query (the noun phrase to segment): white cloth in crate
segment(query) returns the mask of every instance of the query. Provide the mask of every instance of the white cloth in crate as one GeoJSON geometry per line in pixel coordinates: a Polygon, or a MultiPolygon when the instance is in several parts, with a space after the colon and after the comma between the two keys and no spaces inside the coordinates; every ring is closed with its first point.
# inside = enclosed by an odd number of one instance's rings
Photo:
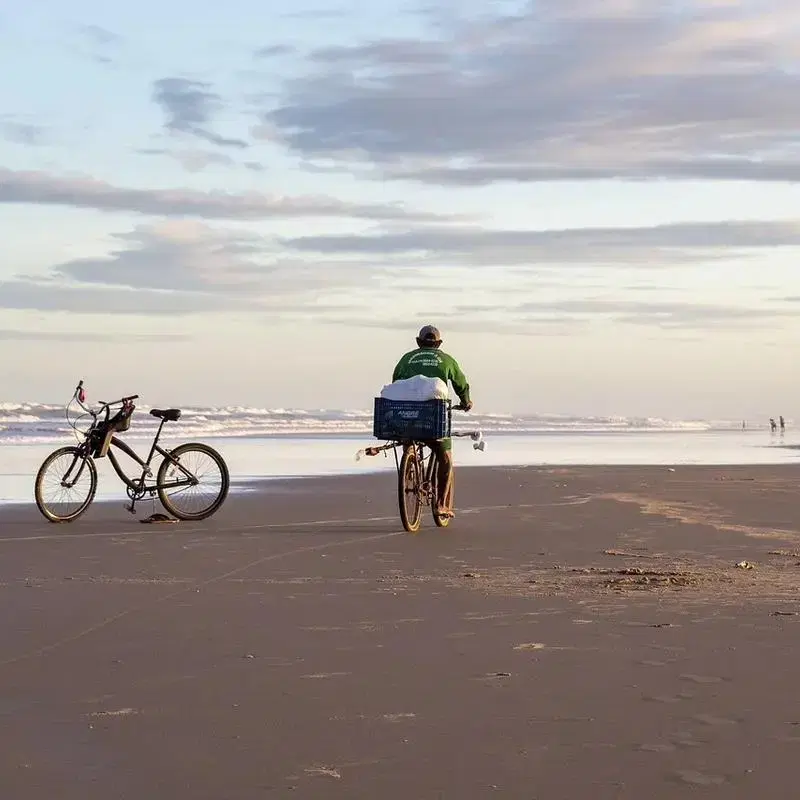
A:
{"type": "Polygon", "coordinates": [[[421,375],[417,375],[410,378],[396,381],[383,387],[380,394],[382,398],[401,401],[424,401],[436,399],[441,399],[445,400],[449,398],[449,392],[447,384],[439,378],[432,378],[421,375]]]}

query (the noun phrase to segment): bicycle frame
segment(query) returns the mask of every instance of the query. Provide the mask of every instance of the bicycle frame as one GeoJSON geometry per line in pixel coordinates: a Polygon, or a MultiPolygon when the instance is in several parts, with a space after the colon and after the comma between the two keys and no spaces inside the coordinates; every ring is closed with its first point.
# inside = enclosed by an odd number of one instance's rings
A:
{"type": "MultiPolygon", "coordinates": [[[[382,452],[393,449],[397,469],[399,474],[400,462],[397,453],[397,448],[414,445],[423,448],[422,461],[429,456],[424,456],[424,448],[428,446],[423,441],[409,441],[393,441],[384,445],[367,447],[361,450],[356,453],[356,460],[360,459],[362,455],[371,456],[375,456],[382,452]]],[[[477,430],[473,431],[452,431],[450,437],[464,438],[468,437],[473,440],[473,449],[483,451],[485,448],[482,431],[477,430]]]]}
{"type": "Polygon", "coordinates": [[[109,448],[108,454],[109,460],[115,472],[131,491],[142,496],[146,493],[153,495],[160,489],[175,488],[185,486],[197,485],[198,481],[195,476],[172,457],[171,453],[158,445],[164,423],[163,419],[160,425],[151,445],[147,459],[143,460],[130,446],[116,436],[112,436],[110,443],[111,447],[115,447],[125,453],[142,467],[142,472],[137,482],[132,480],[123,470],[112,449],[109,448]],[[146,478],[152,477],[153,473],[150,466],[156,453],[169,461],[183,473],[186,479],[177,480],[161,484],[155,483],[149,486],[144,485],[146,478]]]}
{"type": "MultiPolygon", "coordinates": [[[[433,493],[434,469],[436,461],[433,450],[423,442],[413,441],[406,444],[407,446],[415,448],[417,460],[420,465],[422,473],[422,478],[419,488],[419,494],[423,504],[429,505],[435,502],[433,493]],[[426,447],[428,451],[426,454],[426,447]]],[[[399,476],[400,470],[400,464],[397,458],[397,450],[394,450],[396,462],[399,476]]]]}
{"type": "MultiPolygon", "coordinates": [[[[129,490],[129,495],[132,500],[140,499],[149,493],[152,497],[161,489],[186,487],[198,484],[196,477],[172,456],[171,452],[157,444],[166,421],[162,420],[151,444],[150,450],[146,460],[142,459],[131,447],[115,435],[111,437],[107,455],[116,474],[129,490]],[[151,464],[156,452],[182,472],[185,477],[163,483],[145,484],[146,479],[153,476],[151,464]],[[142,473],[137,480],[130,478],[125,472],[111,448],[116,448],[126,454],[142,467],[142,473]]],[[[70,486],[75,484],[80,477],[88,459],[92,458],[90,438],[88,433],[86,439],[80,446],[74,462],[67,471],[62,482],[70,486]],[[81,465],[74,479],[69,480],[70,473],[79,460],[81,465]]]]}

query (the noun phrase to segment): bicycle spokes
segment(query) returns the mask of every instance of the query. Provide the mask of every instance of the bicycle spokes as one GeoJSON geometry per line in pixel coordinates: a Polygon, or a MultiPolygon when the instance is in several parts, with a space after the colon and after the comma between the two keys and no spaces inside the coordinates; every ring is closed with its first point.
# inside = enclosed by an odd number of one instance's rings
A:
{"type": "Polygon", "coordinates": [[[89,462],[72,448],[56,452],[45,462],[37,478],[36,493],[37,504],[46,516],[53,521],[66,521],[75,517],[86,508],[93,498],[96,486],[96,475],[89,462]]]}
{"type": "Polygon", "coordinates": [[[229,479],[227,468],[218,453],[204,444],[187,444],[175,448],[160,468],[157,482],[160,499],[165,508],[181,519],[198,519],[206,516],[219,506],[227,494],[229,479]]]}

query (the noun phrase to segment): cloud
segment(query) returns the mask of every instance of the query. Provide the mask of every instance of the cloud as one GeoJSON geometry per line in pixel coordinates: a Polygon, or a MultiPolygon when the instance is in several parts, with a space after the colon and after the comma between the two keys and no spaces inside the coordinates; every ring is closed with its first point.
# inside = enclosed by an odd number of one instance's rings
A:
{"type": "Polygon", "coordinates": [[[282,44],[261,47],[254,51],[254,56],[259,59],[273,58],[287,55],[291,55],[296,52],[296,48],[293,46],[282,44]]]}
{"type": "Polygon", "coordinates": [[[37,145],[42,144],[45,130],[42,126],[27,122],[22,121],[10,115],[0,115],[0,136],[8,141],[18,144],[29,145],[37,145]]]}
{"type": "Polygon", "coordinates": [[[77,207],[109,212],[132,212],[147,215],[216,219],[251,220],[310,217],[358,218],[382,221],[405,220],[421,222],[443,221],[446,215],[406,210],[401,205],[355,204],[324,196],[272,196],[257,192],[233,194],[220,191],[208,192],[186,189],[134,189],[115,186],[103,181],[85,177],[61,177],[39,171],[17,171],[0,167],[0,203],[21,203],[77,207]]]}
{"type": "Polygon", "coordinates": [[[232,157],[225,153],[199,150],[171,150],[164,148],[140,148],[137,152],[146,155],[157,155],[166,156],[175,160],[188,172],[194,173],[202,171],[212,165],[233,166],[237,163],[232,157]]]}
{"type": "Polygon", "coordinates": [[[158,316],[162,315],[179,316],[204,311],[208,312],[220,310],[220,304],[216,297],[198,294],[193,297],[191,303],[182,302],[185,298],[173,292],[158,292],[154,291],[70,285],[54,281],[38,281],[19,279],[0,283],[0,308],[18,310],[63,311],[85,314],[158,316]]]}
{"type": "MultiPolygon", "coordinates": [[[[779,328],[783,322],[797,318],[792,297],[772,302],[761,292],[751,292],[745,303],[703,302],[680,286],[645,295],[610,281],[606,286],[592,277],[608,270],[572,269],[567,279],[554,267],[531,270],[498,267],[490,273],[474,270],[416,269],[404,254],[375,257],[290,257],[271,240],[246,231],[225,229],[190,220],[167,220],[117,233],[106,257],[76,258],[53,266],[46,278],[20,276],[0,284],[0,308],[108,315],[171,316],[220,313],[267,320],[288,319],[354,327],[397,329],[432,319],[450,330],[549,336],[572,335],[597,324],[646,328],[650,330],[691,331],[779,328]]],[[[742,240],[753,241],[759,237],[738,233],[742,240]]]]}
{"type": "Polygon", "coordinates": [[[246,296],[259,286],[254,278],[257,263],[254,259],[265,251],[267,242],[254,234],[219,231],[200,222],[173,220],[150,225],[142,225],[127,233],[116,234],[114,238],[119,245],[104,258],[88,258],[71,260],[55,267],[53,275],[86,284],[116,286],[137,289],[189,292],[204,292],[216,295],[225,294],[246,296]]]}
{"type": "Polygon", "coordinates": [[[312,61],[322,64],[343,64],[349,66],[375,61],[380,62],[382,66],[400,69],[413,69],[423,66],[445,66],[449,61],[439,43],[414,40],[386,39],[379,42],[355,46],[340,46],[320,48],[311,54],[312,61]]]}
{"type": "Polygon", "coordinates": [[[101,46],[118,45],[123,41],[121,36],[103,27],[93,24],[81,26],[80,31],[86,39],[96,45],[101,46]]]}
{"type": "Polygon", "coordinates": [[[80,25],[77,30],[77,39],[76,52],[98,63],[107,65],[113,63],[120,47],[124,42],[123,37],[103,27],[94,24],[80,25]]]}
{"type": "Polygon", "coordinates": [[[136,152],[143,155],[163,156],[176,160],[188,173],[196,173],[201,172],[213,166],[234,167],[240,167],[252,172],[263,172],[267,169],[261,162],[250,160],[239,163],[227,153],[192,149],[174,150],[163,148],[147,147],[149,148],[139,148],[136,152]]]}
{"type": "Polygon", "coordinates": [[[608,321],[623,324],[673,329],[718,329],[723,328],[740,329],[744,327],[763,325],[766,321],[775,326],[779,317],[790,318],[796,317],[792,310],[761,305],[753,307],[675,301],[646,301],[598,298],[594,299],[566,299],[554,302],[526,302],[514,307],[503,309],[503,314],[522,320],[539,320],[543,317],[557,318],[566,316],[602,318],[608,321]]]}
{"type": "Polygon", "coordinates": [[[153,99],[162,109],[166,116],[165,126],[169,132],[190,135],[217,146],[244,149],[250,145],[242,139],[224,137],[210,130],[209,126],[218,112],[223,108],[222,98],[216,93],[211,91],[210,84],[183,78],[167,77],[155,81],[153,85],[153,99]]]}
{"type": "Polygon", "coordinates": [[[0,329],[0,341],[88,342],[101,343],[112,341],[121,342],[180,341],[188,338],[185,334],[169,333],[127,333],[115,334],[104,331],[94,332],[54,331],[41,331],[0,329]]]}
{"type": "Polygon", "coordinates": [[[338,253],[380,256],[407,256],[410,264],[429,261],[441,264],[479,265],[610,264],[615,265],[634,264],[639,266],[690,263],[732,256],[733,251],[800,246],[800,221],[730,221],[697,223],[679,222],[648,227],[584,228],[553,230],[501,230],[459,226],[447,227],[436,226],[372,235],[312,235],[282,239],[282,244],[295,251],[328,255],[338,253]]]}
{"type": "Polygon", "coordinates": [[[380,279],[365,262],[329,261],[323,264],[292,259],[275,253],[270,241],[253,233],[215,228],[201,222],[186,220],[168,220],[113,235],[114,243],[107,256],[73,259],[53,266],[47,277],[20,276],[0,283],[0,309],[59,311],[90,314],[177,315],[212,312],[234,312],[276,316],[342,310],[341,292],[352,303],[354,294],[380,279]],[[326,290],[322,301],[320,286],[326,290]]]}
{"type": "Polygon", "coordinates": [[[319,20],[324,21],[337,19],[341,19],[348,15],[344,9],[327,8],[323,9],[306,9],[290,12],[285,12],[280,15],[283,19],[292,20],[319,20]]]}
{"type": "Polygon", "coordinates": [[[655,4],[650,0],[537,0],[514,12],[448,22],[428,38],[385,38],[348,47],[324,48],[311,55],[311,73],[286,81],[282,99],[263,115],[293,150],[308,158],[334,159],[341,168],[372,167],[377,174],[437,183],[467,185],[512,180],[682,179],[792,181],[800,180],[800,146],[797,141],[795,107],[800,85],[797,66],[800,7],[794,0],[773,0],[768,4],[690,0],[677,4],[655,4]]]}
{"type": "Polygon", "coordinates": [[[795,310],[764,305],[748,307],[677,300],[644,302],[616,297],[581,299],[563,298],[556,300],[508,303],[487,293],[487,300],[478,304],[457,304],[415,312],[411,321],[407,315],[387,313],[378,318],[364,314],[330,315],[324,321],[331,324],[391,330],[408,330],[432,320],[442,329],[445,336],[453,332],[474,333],[477,329],[485,333],[542,336],[559,336],[585,333],[594,325],[632,326],[655,331],[686,332],[720,332],[753,329],[763,330],[765,325],[778,329],[780,321],[796,318],[795,310]]]}

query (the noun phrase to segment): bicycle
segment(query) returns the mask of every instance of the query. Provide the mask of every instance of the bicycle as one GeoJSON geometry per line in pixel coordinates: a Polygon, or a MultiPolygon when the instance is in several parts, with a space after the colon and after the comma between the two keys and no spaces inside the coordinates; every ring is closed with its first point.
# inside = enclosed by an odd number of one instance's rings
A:
{"type": "Polygon", "coordinates": [[[193,442],[181,444],[170,450],[163,448],[158,444],[164,425],[168,422],[176,422],[181,416],[181,409],[151,409],[149,413],[160,421],[147,458],[143,459],[115,434],[129,429],[137,395],[128,396],[112,402],[100,401],[100,407],[95,412],[85,404],[86,397],[82,379],[64,410],[67,421],[76,433],[84,438],[75,446],[66,446],[53,451],[42,464],[35,479],[35,500],[40,512],[52,523],[73,522],[88,509],[95,496],[98,480],[95,459],[107,456],[115,472],[125,485],[130,504],[124,507],[135,515],[135,503],[149,496],[153,498],[157,495],[164,508],[174,517],[181,520],[199,520],[209,517],[220,508],[228,494],[230,478],[226,463],[217,451],[205,444],[193,442]],[[212,485],[210,501],[194,509],[181,507],[182,499],[197,500],[207,472],[201,472],[205,460],[219,472],[212,485]],[[114,454],[114,448],[126,454],[143,468],[139,478],[128,477],[114,454]],[[146,481],[153,478],[152,462],[156,453],[163,458],[153,483],[146,481]],[[87,413],[70,420],[70,409],[74,401],[87,413]],[[88,414],[92,419],[89,429],[82,431],[77,427],[78,421],[88,414]],[[56,499],[48,500],[45,494],[48,488],[55,489],[56,499]],[[77,498],[71,505],[66,497],[74,491],[77,498]],[[111,408],[121,406],[112,417],[111,408]]]}
{"type": "MultiPolygon", "coordinates": [[[[367,447],[356,455],[358,460],[361,455],[374,456],[391,449],[394,454],[398,475],[398,500],[401,521],[405,530],[412,534],[420,529],[423,506],[430,506],[435,525],[443,529],[449,525],[451,518],[437,514],[437,502],[438,460],[436,454],[425,441],[418,439],[403,439],[399,438],[384,445],[367,447]],[[397,448],[403,448],[402,456],[398,458],[397,448]]],[[[481,430],[473,431],[451,431],[449,435],[453,437],[470,437],[473,441],[473,449],[484,451],[485,447],[481,430]]],[[[453,468],[446,506],[453,508],[455,473],[453,468]]],[[[452,406],[452,410],[465,410],[462,405],[452,406]]]]}

